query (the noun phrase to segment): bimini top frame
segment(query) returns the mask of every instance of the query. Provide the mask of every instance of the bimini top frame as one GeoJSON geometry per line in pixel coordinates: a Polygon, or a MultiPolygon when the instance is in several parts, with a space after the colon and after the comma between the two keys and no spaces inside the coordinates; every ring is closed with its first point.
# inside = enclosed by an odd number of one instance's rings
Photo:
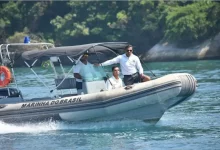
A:
{"type": "Polygon", "coordinates": [[[55,47],[54,46],[54,44],[50,43],[11,43],[9,44],[1,44],[0,47],[0,53],[1,63],[2,65],[6,65],[8,64],[8,60],[11,61],[13,61],[10,56],[10,54],[13,53],[9,51],[9,46],[26,46],[24,47],[29,46],[42,46],[46,47],[43,49],[47,49],[55,47]]]}
{"type": "MultiPolygon", "coordinates": [[[[25,63],[31,70],[35,75],[40,82],[47,88],[49,89],[51,95],[55,89],[61,89],[63,83],[74,66],[69,70],[67,74],[64,71],[61,61],[59,57],[61,56],[65,56],[74,64],[76,64],[85,52],[90,54],[89,61],[90,63],[102,62],[112,57],[114,57],[119,54],[124,53],[124,48],[129,44],[126,42],[106,42],[102,43],[95,43],[80,45],[72,46],[58,47],[54,47],[54,45],[50,43],[27,43],[29,44],[19,43],[7,44],[1,45],[0,50],[0,55],[2,59],[2,62],[7,63],[9,62],[7,60],[12,63],[12,61],[10,57],[10,53],[8,50],[9,46],[19,46],[44,45],[46,49],[42,50],[34,50],[22,52],[22,54],[21,55],[25,63]],[[60,82],[56,83],[56,87],[55,88],[49,87],[43,82],[34,70],[33,67],[40,58],[47,58],[50,62],[52,68],[53,68],[55,75],[55,80],[59,79],[60,82]],[[56,70],[54,66],[54,60],[59,63],[60,66],[63,72],[63,76],[64,77],[60,78],[56,75],[56,70]],[[4,55],[3,50],[4,49],[7,55],[4,55]],[[2,47],[4,46],[5,48],[2,47]]],[[[13,69],[13,64],[11,67],[13,74],[15,80],[14,70],[13,69]]],[[[17,87],[17,82],[16,85],[17,87]]]]}
{"type": "Polygon", "coordinates": [[[37,50],[27,51],[23,53],[22,52],[22,57],[25,63],[42,83],[46,88],[50,90],[50,94],[51,93],[56,89],[60,89],[64,85],[62,84],[70,73],[73,68],[75,64],[77,64],[79,60],[85,52],[90,54],[89,61],[91,63],[102,62],[121,53],[124,53],[124,48],[129,44],[126,42],[104,42],[102,43],[93,43],[80,45],[70,46],[55,47],[47,50],[37,50]],[[50,62],[52,68],[53,68],[55,76],[55,80],[60,80],[60,81],[57,85],[57,81],[56,83],[56,87],[52,89],[49,87],[43,82],[40,79],[37,75],[32,68],[39,59],[48,59],[50,62]],[[69,73],[65,73],[61,62],[60,57],[64,57],[63,56],[67,57],[73,64],[72,68],[67,72],[69,73]],[[58,62],[63,72],[63,76],[61,78],[57,76],[56,70],[53,64],[54,62],[58,62]],[[31,62],[32,64],[29,63],[31,62]]]}

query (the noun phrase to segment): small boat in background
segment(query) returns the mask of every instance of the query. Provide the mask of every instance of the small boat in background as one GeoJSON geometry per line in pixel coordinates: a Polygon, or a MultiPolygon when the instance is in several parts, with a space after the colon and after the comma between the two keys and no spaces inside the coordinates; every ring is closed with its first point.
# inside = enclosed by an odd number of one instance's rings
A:
{"type": "MultiPolygon", "coordinates": [[[[133,120],[153,121],[157,122],[167,110],[191,98],[196,90],[196,79],[191,75],[187,73],[179,73],[171,74],[146,82],[111,90],[106,90],[105,81],[106,83],[106,74],[102,66],[95,68],[96,72],[96,76],[84,79],[83,84],[83,94],[79,95],[70,90],[76,89],[76,83],[75,78],[67,75],[72,74],[73,68],[85,52],[90,54],[89,61],[91,63],[100,63],[113,57],[117,54],[122,54],[124,51],[124,47],[129,44],[126,42],[106,42],[102,43],[94,43],[81,45],[61,47],[53,47],[43,50],[34,50],[22,52],[21,56],[28,68],[33,72],[36,77],[51,93],[57,93],[56,96],[50,96],[43,98],[36,97],[30,100],[25,100],[18,88],[17,83],[15,87],[5,87],[0,89],[0,119],[6,122],[23,121],[37,121],[51,119],[56,120],[75,121],[93,121],[120,120],[124,119],[133,120]],[[54,77],[55,87],[48,87],[40,78],[34,70],[33,67],[40,59],[48,60],[54,72],[54,77]],[[65,74],[61,60],[61,56],[67,58],[73,65],[73,67],[65,74]],[[59,65],[63,72],[62,76],[58,75],[55,64],[59,65]],[[62,91],[67,89],[71,92],[67,94],[63,94],[62,91]]],[[[0,49],[1,57],[2,62],[6,62],[4,56],[8,57],[9,62],[11,61],[9,51],[0,49]]],[[[14,80],[16,84],[15,74],[12,66],[11,68],[14,80]]]]}

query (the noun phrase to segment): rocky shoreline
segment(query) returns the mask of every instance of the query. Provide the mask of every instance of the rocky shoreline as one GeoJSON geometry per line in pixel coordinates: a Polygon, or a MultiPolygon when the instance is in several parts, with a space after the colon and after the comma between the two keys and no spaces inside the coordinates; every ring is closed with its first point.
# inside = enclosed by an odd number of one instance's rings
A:
{"type": "Polygon", "coordinates": [[[152,47],[152,48],[143,55],[142,54],[143,61],[151,62],[156,61],[175,61],[194,60],[213,59],[220,59],[220,33],[212,39],[210,39],[206,41],[199,45],[193,47],[187,48],[180,48],[175,45],[176,44],[165,42],[161,42],[152,47]]]}
{"type": "MultiPolygon", "coordinates": [[[[142,52],[142,53],[141,57],[144,62],[153,62],[172,61],[179,61],[196,60],[215,59],[220,59],[220,33],[212,39],[207,40],[201,44],[197,45],[193,47],[185,48],[179,48],[179,47],[172,43],[165,42],[161,42],[152,47],[149,51],[142,52]]],[[[26,66],[20,56],[15,56],[15,61],[13,67],[21,67],[26,66]]],[[[63,64],[64,65],[72,65],[68,60],[64,59],[63,64]]],[[[35,66],[41,66],[43,62],[39,61],[35,66]]]]}

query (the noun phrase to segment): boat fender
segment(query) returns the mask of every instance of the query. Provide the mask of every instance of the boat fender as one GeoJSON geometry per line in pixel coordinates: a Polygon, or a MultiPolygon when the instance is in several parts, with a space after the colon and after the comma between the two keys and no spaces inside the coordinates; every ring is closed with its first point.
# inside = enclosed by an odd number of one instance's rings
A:
{"type": "Polygon", "coordinates": [[[125,90],[128,90],[132,88],[132,87],[133,86],[129,85],[125,87],[125,90]]]}
{"type": "Polygon", "coordinates": [[[12,76],[9,68],[5,66],[0,66],[0,87],[4,87],[8,85],[12,80],[12,76]]]}

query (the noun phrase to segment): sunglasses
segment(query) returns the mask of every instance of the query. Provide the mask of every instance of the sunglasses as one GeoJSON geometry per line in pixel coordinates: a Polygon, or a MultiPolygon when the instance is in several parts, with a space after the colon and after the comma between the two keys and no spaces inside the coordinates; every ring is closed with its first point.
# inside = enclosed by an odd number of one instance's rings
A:
{"type": "Polygon", "coordinates": [[[132,52],[134,50],[127,50],[127,52],[132,52]]]}

